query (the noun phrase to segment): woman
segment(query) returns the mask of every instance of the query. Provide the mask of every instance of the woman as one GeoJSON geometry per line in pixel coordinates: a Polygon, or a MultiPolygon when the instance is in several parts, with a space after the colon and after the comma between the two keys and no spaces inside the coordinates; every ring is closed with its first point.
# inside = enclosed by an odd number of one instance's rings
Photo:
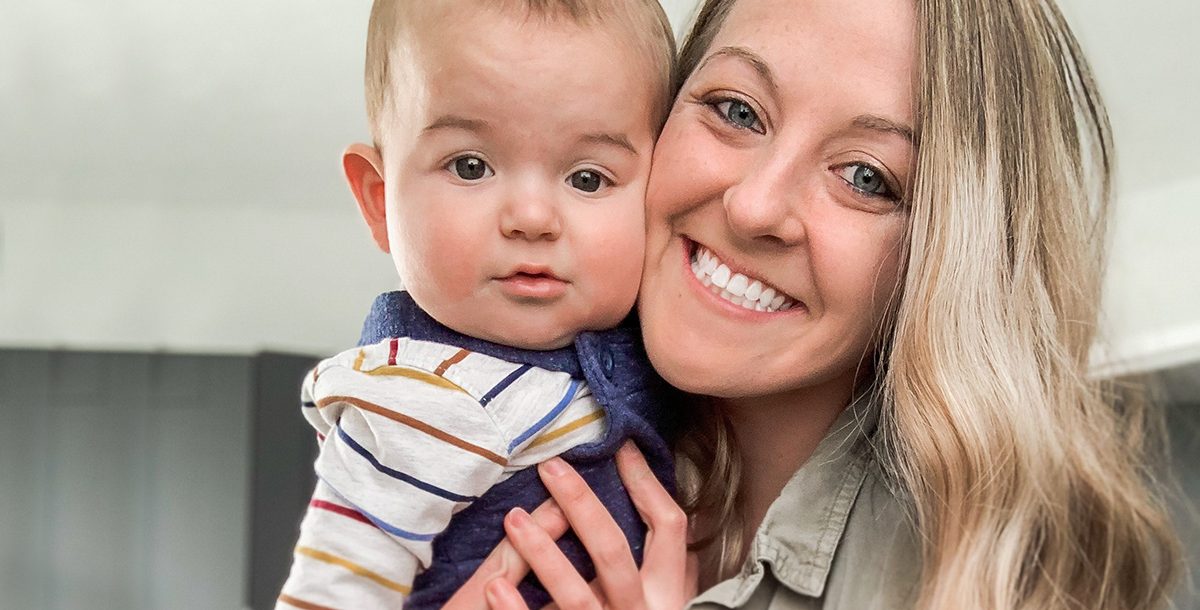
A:
{"type": "Polygon", "coordinates": [[[509,515],[507,542],[460,599],[486,591],[491,608],[523,607],[510,583],[530,566],[564,608],[682,608],[699,582],[694,608],[1155,608],[1164,604],[1179,553],[1167,516],[1145,480],[1146,414],[1134,404],[1114,405],[1112,395],[1087,376],[1087,354],[1095,333],[1111,150],[1107,120],[1077,45],[1055,6],[1040,0],[709,0],[681,52],[685,82],[657,146],[647,205],[648,253],[639,309],[651,360],[668,382],[707,399],[697,426],[681,441],[682,483],[700,573],[686,571],[683,514],[628,450],[620,457],[628,488],[651,529],[641,570],[582,481],[556,461],[541,470],[560,507],[509,515]],[[589,548],[600,575],[590,588],[551,545],[568,521],[589,548]],[[747,289],[758,303],[779,311],[747,310],[747,289]]]}

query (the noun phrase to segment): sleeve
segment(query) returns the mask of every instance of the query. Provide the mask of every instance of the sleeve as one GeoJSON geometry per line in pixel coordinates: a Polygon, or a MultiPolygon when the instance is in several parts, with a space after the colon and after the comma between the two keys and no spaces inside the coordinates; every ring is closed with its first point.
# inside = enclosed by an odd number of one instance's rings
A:
{"type": "Polygon", "coordinates": [[[509,401],[504,406],[506,411],[496,416],[502,431],[509,440],[510,457],[507,472],[511,472],[535,465],[574,447],[602,439],[608,429],[603,407],[596,401],[585,382],[561,374],[538,392],[529,392],[519,400],[509,401]]]}
{"type": "Polygon", "coordinates": [[[315,466],[318,482],[301,528],[291,571],[276,608],[309,607],[399,608],[410,592],[414,576],[431,561],[431,540],[445,528],[453,514],[477,498],[504,475],[508,454],[503,435],[479,402],[461,390],[424,383],[420,377],[366,373],[343,366],[331,366],[306,379],[302,392],[305,416],[323,437],[315,466]]]}

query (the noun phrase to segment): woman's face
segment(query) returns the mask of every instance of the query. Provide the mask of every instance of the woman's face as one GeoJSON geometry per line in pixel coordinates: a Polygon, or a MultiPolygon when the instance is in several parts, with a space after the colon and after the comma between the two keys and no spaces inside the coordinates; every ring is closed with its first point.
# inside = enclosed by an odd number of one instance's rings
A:
{"type": "Polygon", "coordinates": [[[649,353],[658,371],[671,383],[690,392],[730,398],[780,395],[824,384],[853,384],[859,363],[870,350],[898,280],[907,213],[904,203],[914,161],[912,92],[915,16],[909,0],[742,0],[736,4],[702,60],[683,87],[656,147],[647,198],[647,256],[639,307],[649,353]]]}

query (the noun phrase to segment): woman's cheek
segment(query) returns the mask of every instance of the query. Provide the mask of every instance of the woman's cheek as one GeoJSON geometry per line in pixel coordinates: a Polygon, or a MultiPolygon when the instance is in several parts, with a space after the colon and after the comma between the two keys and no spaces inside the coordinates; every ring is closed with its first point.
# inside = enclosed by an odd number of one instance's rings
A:
{"type": "Polygon", "coordinates": [[[896,225],[880,233],[872,242],[873,256],[869,259],[877,262],[872,265],[860,265],[859,270],[861,287],[858,292],[864,297],[862,301],[869,309],[862,318],[866,321],[870,321],[872,332],[876,329],[896,294],[896,290],[900,280],[899,273],[901,262],[902,223],[888,223],[896,225]]]}
{"type": "Polygon", "coordinates": [[[686,210],[694,204],[722,195],[725,186],[731,183],[735,173],[731,172],[730,151],[720,144],[700,121],[685,114],[669,120],[656,146],[647,197],[647,206],[650,215],[667,216],[686,210]]]}

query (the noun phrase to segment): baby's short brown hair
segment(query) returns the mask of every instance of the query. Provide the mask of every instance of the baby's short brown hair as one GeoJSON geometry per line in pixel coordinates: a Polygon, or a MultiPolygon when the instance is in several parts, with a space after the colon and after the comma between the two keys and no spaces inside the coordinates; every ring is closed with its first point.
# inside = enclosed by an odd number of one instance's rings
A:
{"type": "MultiPolygon", "coordinates": [[[[564,19],[581,26],[617,23],[644,47],[644,51],[655,67],[656,86],[655,129],[662,125],[671,106],[677,85],[676,46],[670,23],[658,0],[487,0],[481,8],[523,11],[526,17],[554,20],[564,19]]],[[[382,143],[381,118],[390,105],[397,71],[391,64],[396,59],[393,53],[399,40],[407,35],[404,29],[409,20],[411,9],[455,0],[374,0],[368,28],[365,73],[366,106],[371,134],[377,149],[382,143]]]]}

